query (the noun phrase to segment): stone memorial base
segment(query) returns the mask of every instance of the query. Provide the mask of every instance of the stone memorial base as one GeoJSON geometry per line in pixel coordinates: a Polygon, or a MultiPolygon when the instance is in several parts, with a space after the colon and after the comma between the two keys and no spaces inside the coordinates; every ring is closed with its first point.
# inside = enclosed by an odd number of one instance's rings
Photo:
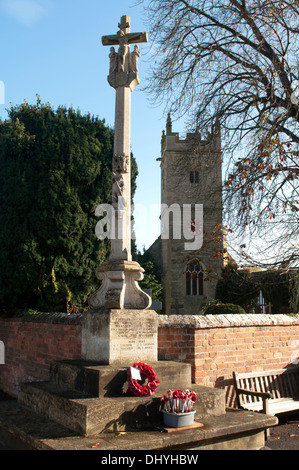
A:
{"type": "Polygon", "coordinates": [[[174,381],[170,385],[178,384],[178,388],[185,384],[186,374],[189,370],[188,365],[175,363],[164,363],[155,369],[160,379],[164,380],[164,372],[168,373],[163,384],[152,397],[105,396],[113,390],[118,390],[125,375],[124,370],[118,370],[116,383],[111,366],[99,366],[63,361],[52,365],[50,382],[21,384],[18,400],[0,403],[0,443],[8,449],[17,450],[57,450],[142,451],[197,450],[257,450],[265,446],[265,430],[276,425],[278,421],[276,417],[248,411],[225,411],[225,391],[192,384],[192,390],[196,391],[198,399],[195,404],[196,418],[203,425],[198,428],[183,430],[173,433],[165,433],[160,408],[161,395],[164,391],[164,385],[174,372],[174,381]],[[180,378],[176,374],[179,370],[184,371],[180,378]]]}
{"type": "Polygon", "coordinates": [[[151,310],[119,309],[108,309],[103,308],[94,310],[87,313],[83,322],[82,333],[82,359],[108,365],[115,364],[127,364],[128,366],[136,362],[142,362],[149,363],[157,361],[158,341],[158,316],[156,312],[151,310]]]}
{"type": "Polygon", "coordinates": [[[50,378],[49,382],[24,383],[19,386],[18,402],[0,410],[0,442],[12,449],[92,449],[95,441],[98,450],[131,449],[138,450],[215,448],[219,449],[234,448],[245,449],[262,447],[264,443],[264,430],[278,423],[276,418],[249,412],[227,413],[225,407],[225,391],[220,389],[191,384],[191,364],[163,361],[157,361],[157,313],[149,310],[112,310],[100,309],[86,313],[83,323],[82,360],[73,361],[53,361],[50,370],[50,378]],[[197,429],[187,430],[168,434],[163,432],[163,420],[161,410],[161,397],[170,389],[185,389],[190,388],[198,395],[194,407],[197,419],[204,425],[197,429]],[[135,362],[144,362],[152,367],[160,382],[154,395],[142,397],[135,396],[128,390],[127,371],[135,362]],[[123,432],[127,437],[119,439],[123,432]]]}
{"type": "MultiPolygon", "coordinates": [[[[20,384],[18,399],[19,403],[37,413],[67,427],[80,435],[90,435],[100,432],[123,431],[128,429],[147,428],[155,425],[162,424],[161,398],[169,388],[176,389],[191,388],[191,368],[190,364],[162,361],[150,363],[160,382],[155,394],[148,397],[137,397],[127,390],[127,369],[133,364],[129,361],[126,366],[106,365],[83,361],[56,361],[51,364],[50,382],[26,383],[20,384]]],[[[220,414],[224,411],[225,403],[225,391],[216,389],[211,392],[209,388],[195,386],[195,390],[203,394],[201,399],[196,403],[198,416],[205,414],[220,414]]]]}

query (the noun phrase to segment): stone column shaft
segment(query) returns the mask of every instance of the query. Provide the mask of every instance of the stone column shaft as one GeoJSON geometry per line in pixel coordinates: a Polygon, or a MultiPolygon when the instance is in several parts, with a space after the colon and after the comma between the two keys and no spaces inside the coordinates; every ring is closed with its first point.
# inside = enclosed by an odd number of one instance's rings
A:
{"type": "Polygon", "coordinates": [[[118,87],[116,90],[115,117],[114,153],[117,156],[125,155],[128,159],[128,165],[127,172],[122,175],[124,186],[122,195],[126,203],[125,209],[121,210],[115,211],[115,238],[111,240],[111,252],[110,259],[115,260],[120,259],[130,261],[132,260],[131,251],[131,170],[130,147],[130,135],[131,131],[130,127],[131,119],[131,91],[129,87],[118,87]]]}

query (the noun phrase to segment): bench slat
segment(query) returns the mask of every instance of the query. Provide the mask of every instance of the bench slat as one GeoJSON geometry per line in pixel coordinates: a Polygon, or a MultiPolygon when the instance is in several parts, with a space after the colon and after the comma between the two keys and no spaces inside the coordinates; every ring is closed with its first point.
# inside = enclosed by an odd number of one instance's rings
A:
{"type": "Polygon", "coordinates": [[[274,393],[274,397],[278,399],[282,397],[281,389],[279,381],[279,375],[275,375],[275,383],[276,385],[274,393]]]}
{"type": "MultiPolygon", "coordinates": [[[[248,378],[246,378],[245,381],[244,387],[245,389],[249,389],[250,391],[251,387],[251,384],[248,378]]],[[[250,403],[254,402],[253,401],[253,397],[252,396],[248,396],[247,398],[250,403]]]]}
{"type": "MultiPolygon", "coordinates": [[[[297,386],[298,380],[297,381],[296,378],[296,374],[290,374],[289,376],[291,391],[292,396],[297,395],[298,393],[297,386]]],[[[297,377],[297,380],[298,378],[299,380],[299,377],[297,377]]]]}
{"type": "Polygon", "coordinates": [[[278,378],[279,387],[280,391],[280,396],[282,397],[286,396],[286,392],[284,382],[284,378],[283,380],[282,375],[279,375],[278,378]]]}
{"type": "Polygon", "coordinates": [[[268,377],[270,376],[266,375],[267,376],[263,377],[264,385],[264,391],[269,391],[269,384],[268,377]]]}
{"type": "MultiPolygon", "coordinates": [[[[256,377],[254,378],[253,379],[253,390],[257,392],[261,390],[257,390],[259,389],[258,378],[256,377]]],[[[253,401],[256,402],[258,401],[258,397],[253,397],[253,401]]]]}
{"type": "Polygon", "coordinates": [[[281,374],[285,375],[289,373],[293,373],[298,374],[299,372],[299,367],[295,367],[294,366],[284,369],[277,369],[261,371],[248,372],[244,373],[237,373],[237,374],[240,378],[249,377],[264,377],[270,375],[281,375],[281,374]]]}

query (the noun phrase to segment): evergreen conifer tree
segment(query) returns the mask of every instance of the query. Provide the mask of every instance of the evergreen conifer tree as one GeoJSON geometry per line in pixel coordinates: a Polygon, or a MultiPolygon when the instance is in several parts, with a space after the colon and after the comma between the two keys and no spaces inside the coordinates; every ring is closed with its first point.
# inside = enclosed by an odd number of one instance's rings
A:
{"type": "MultiPolygon", "coordinates": [[[[71,108],[59,107],[55,112],[49,104],[44,104],[38,99],[36,105],[24,104],[10,108],[7,120],[0,122],[0,263],[0,306],[2,311],[30,309],[48,311],[78,311],[86,307],[89,294],[97,288],[96,269],[109,254],[109,240],[97,241],[95,234],[95,226],[98,221],[94,213],[97,205],[111,202],[111,167],[113,147],[113,131],[105,125],[105,121],[89,115],[83,115],[71,108]]],[[[137,173],[137,165],[133,160],[133,188],[137,173]]]]}

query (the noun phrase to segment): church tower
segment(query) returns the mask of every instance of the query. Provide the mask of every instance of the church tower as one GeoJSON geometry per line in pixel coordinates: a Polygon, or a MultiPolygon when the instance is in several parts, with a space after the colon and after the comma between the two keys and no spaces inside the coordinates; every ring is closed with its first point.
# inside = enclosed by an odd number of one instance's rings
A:
{"type": "Polygon", "coordinates": [[[224,239],[222,227],[222,168],[221,139],[219,126],[215,127],[205,140],[201,140],[200,134],[187,134],[185,141],[180,139],[179,134],[172,132],[172,125],[170,115],[168,115],[166,130],[162,135],[161,148],[161,205],[162,232],[161,237],[149,249],[156,262],[160,261],[161,278],[163,287],[163,311],[167,314],[198,314],[203,304],[210,300],[215,298],[215,289],[223,267],[224,247],[224,239]],[[190,238],[200,240],[200,244],[191,243],[190,238]],[[202,206],[202,213],[195,210],[202,206]]]}

